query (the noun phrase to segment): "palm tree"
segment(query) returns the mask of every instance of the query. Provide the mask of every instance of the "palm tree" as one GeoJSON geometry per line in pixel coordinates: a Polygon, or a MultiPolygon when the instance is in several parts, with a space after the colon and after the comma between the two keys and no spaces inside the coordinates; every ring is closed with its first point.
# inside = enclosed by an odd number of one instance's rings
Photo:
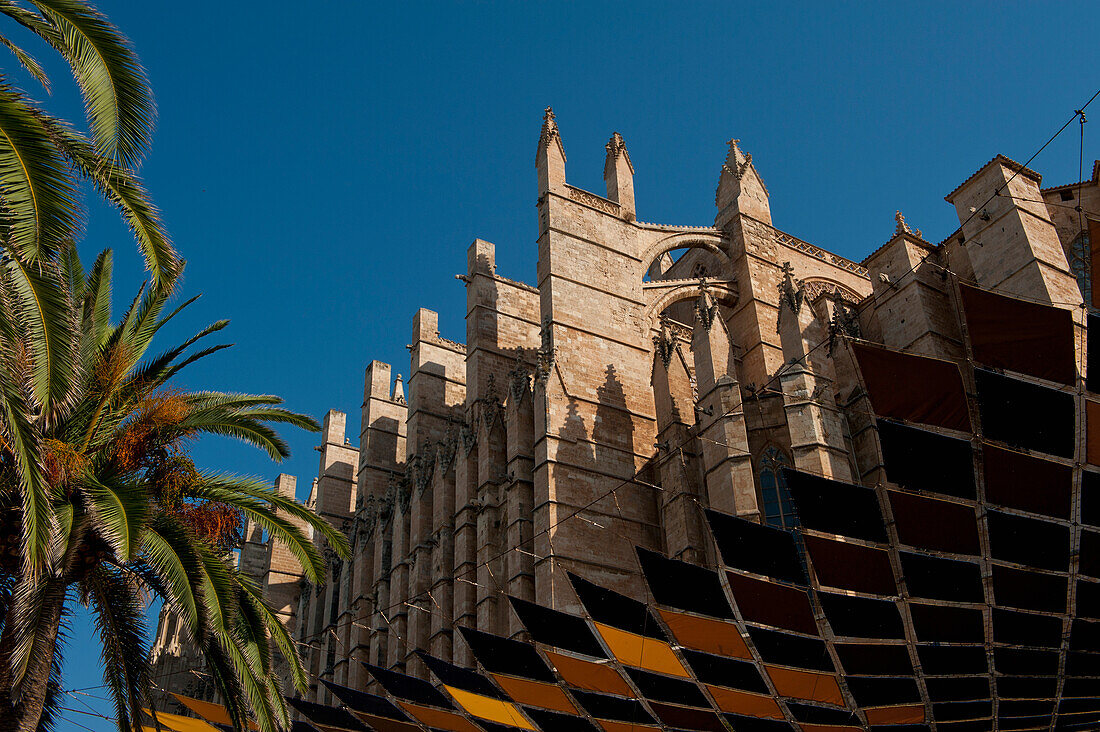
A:
{"type": "Polygon", "coordinates": [[[256,445],[278,461],[289,453],[272,426],[280,423],[317,431],[314,420],[282,408],[277,397],[177,389],[171,380],[185,367],[228,346],[199,343],[228,324],[216,321],[185,342],[153,358],[144,359],[154,335],[194,299],[165,314],[168,285],[143,287],[117,323],[111,323],[111,251],[104,251],[86,274],[71,245],[57,261],[42,261],[39,276],[66,283],[55,309],[64,315],[50,331],[71,344],[73,376],[48,408],[36,398],[35,380],[45,378],[35,357],[38,333],[19,327],[27,312],[19,293],[19,265],[10,251],[0,255],[0,535],[8,543],[0,549],[0,729],[32,732],[50,720],[59,667],[58,641],[67,609],[76,600],[94,612],[105,668],[104,677],[114,699],[120,730],[139,728],[150,685],[148,635],[143,613],[149,593],[161,596],[183,619],[193,642],[204,652],[210,672],[237,727],[243,730],[251,715],[265,732],[288,725],[288,715],[272,665],[273,645],[287,661],[294,685],[303,690],[307,682],[293,642],[253,582],[238,572],[229,551],[245,517],[252,519],[293,551],[311,582],[325,581],[324,561],[297,522],[306,522],[346,558],[347,539],[318,516],[261,481],[199,469],[187,449],[202,434],[226,435],[256,445]]]}
{"type": "MultiPolygon", "coordinates": [[[[128,41],[101,14],[82,0],[0,0],[0,12],[55,50],[67,61],[84,99],[89,132],[87,136],[46,111],[5,73],[0,71],[0,249],[7,258],[13,305],[21,311],[18,326],[33,333],[30,357],[38,374],[32,382],[33,400],[41,405],[46,420],[62,405],[57,400],[70,389],[75,363],[70,341],[63,337],[66,295],[59,282],[44,273],[59,261],[84,225],[78,184],[89,180],[106,200],[118,207],[131,228],[155,285],[171,286],[182,266],[153,204],[134,172],[149,144],[156,114],[148,79],[128,41]]],[[[39,61],[3,34],[0,43],[12,52],[23,68],[49,91],[49,82],[39,61]]],[[[29,569],[37,572],[45,557],[34,553],[28,557],[29,569]]]]}

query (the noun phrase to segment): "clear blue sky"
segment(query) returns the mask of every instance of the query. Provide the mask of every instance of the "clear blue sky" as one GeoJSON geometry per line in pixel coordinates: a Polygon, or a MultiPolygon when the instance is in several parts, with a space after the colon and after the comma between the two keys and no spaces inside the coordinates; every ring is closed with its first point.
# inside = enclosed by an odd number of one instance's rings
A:
{"type": "MultiPolygon", "coordinates": [[[[233,320],[225,337],[239,345],[188,372],[186,386],[280,394],[295,409],[320,417],[331,407],[345,411],[356,442],[365,365],[375,358],[407,374],[411,315],[421,306],[439,311],[442,335],[464,341],[464,289],[452,276],[465,270],[465,248],[476,236],[495,242],[502,275],[534,282],[536,229],[534,156],[543,107],[554,105],[566,150],[570,183],[601,193],[604,144],[613,130],[624,135],[634,164],[638,217],[645,221],[702,225],[713,223],[715,187],[729,137],[739,137],[768,185],[776,226],[857,261],[889,238],[897,208],[933,242],[952,232],[958,221],[942,197],[998,152],[1023,162],[1098,88],[1096,30],[1100,9],[1096,2],[868,4],[675,3],[319,3],[133,2],[101,2],[102,9],[133,39],[150,75],[161,111],[158,131],[143,173],[188,264],[183,294],[205,293],[184,321],[190,331],[222,316],[233,320]]],[[[302,498],[316,472],[315,434],[288,433],[294,457],[278,467],[257,451],[220,441],[201,443],[195,452],[204,465],[272,478],[280,471],[296,474],[302,498]]],[[[142,275],[136,249],[112,213],[92,205],[85,256],[109,245],[117,249],[119,300],[128,299],[142,275]]],[[[66,686],[101,685],[99,659],[86,621],[78,617],[67,657],[66,686]]],[[[1032,164],[1050,186],[1077,180],[1078,145],[1076,124],[1032,164]]],[[[57,68],[51,109],[75,114],[69,83],[57,68]]],[[[1099,103],[1086,130],[1086,168],[1100,153],[1099,103]]],[[[108,722],[71,713],[60,729],[110,730],[108,722]]],[[[178,327],[160,342],[164,347],[190,334],[178,327]]],[[[100,711],[108,704],[82,696],[100,711]]]]}

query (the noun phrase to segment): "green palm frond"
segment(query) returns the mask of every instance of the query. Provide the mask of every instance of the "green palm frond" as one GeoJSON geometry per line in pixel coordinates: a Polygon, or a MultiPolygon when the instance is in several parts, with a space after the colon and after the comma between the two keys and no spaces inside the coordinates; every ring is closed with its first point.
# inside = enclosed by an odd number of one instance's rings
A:
{"type": "Polygon", "coordinates": [[[151,668],[147,652],[148,636],[144,612],[145,608],[137,583],[109,565],[101,565],[85,579],[83,584],[89,598],[99,636],[104,669],[103,678],[115,704],[116,722],[121,732],[140,730],[141,708],[147,705],[151,668]]]}
{"type": "Polygon", "coordinates": [[[118,165],[101,155],[90,141],[63,121],[52,118],[37,110],[32,110],[54,145],[76,166],[81,175],[93,183],[101,194],[119,209],[131,230],[145,258],[146,265],[157,283],[173,284],[184,265],[173,246],[161,219],[160,214],[138,177],[130,170],[118,165]]]}
{"type": "Polygon", "coordinates": [[[51,142],[42,125],[33,103],[20,92],[0,80],[0,193],[5,207],[0,220],[4,226],[4,244],[27,262],[54,255],[75,238],[80,228],[79,208],[68,162],[51,142]]]}
{"type": "Polygon", "coordinates": [[[55,264],[41,261],[34,265],[25,264],[15,256],[0,262],[3,286],[10,292],[12,310],[29,352],[32,392],[47,419],[52,421],[55,411],[71,400],[77,366],[76,339],[76,313],[70,294],[64,286],[62,277],[55,264]]]}
{"type": "Polygon", "coordinates": [[[87,499],[87,507],[95,520],[97,531],[109,544],[120,562],[127,562],[140,546],[142,532],[147,521],[150,507],[146,487],[129,483],[114,476],[99,477],[90,475],[85,480],[83,491],[87,499]]]}
{"type": "Polygon", "coordinates": [[[50,91],[50,82],[47,74],[37,60],[23,49],[12,42],[4,36],[0,35],[0,43],[10,50],[20,64],[35,80],[39,82],[48,94],[50,91]]]}
{"type": "Polygon", "coordinates": [[[19,381],[21,371],[20,356],[22,345],[19,333],[19,327],[11,307],[11,297],[6,288],[0,286],[0,410],[4,418],[0,421],[0,431],[16,469],[19,480],[23,535],[23,560],[25,572],[33,576],[41,571],[48,557],[51,531],[55,519],[49,508],[48,486],[41,465],[41,433],[34,419],[34,412],[19,381]]]}
{"type": "Polygon", "coordinates": [[[130,44],[104,16],[85,2],[77,0],[31,0],[55,31],[47,32],[39,31],[40,35],[66,58],[81,89],[89,122],[97,148],[104,156],[125,167],[132,168],[140,162],[151,140],[156,111],[146,74],[130,44]]]}
{"type": "MultiPolygon", "coordinates": [[[[292,683],[297,690],[304,694],[308,687],[308,679],[295,643],[281,620],[272,610],[263,597],[261,589],[247,577],[242,576],[239,581],[246,601],[252,605],[254,612],[262,617],[270,635],[289,667],[292,683]]],[[[282,700],[277,688],[274,695],[278,701],[282,700]]]]}

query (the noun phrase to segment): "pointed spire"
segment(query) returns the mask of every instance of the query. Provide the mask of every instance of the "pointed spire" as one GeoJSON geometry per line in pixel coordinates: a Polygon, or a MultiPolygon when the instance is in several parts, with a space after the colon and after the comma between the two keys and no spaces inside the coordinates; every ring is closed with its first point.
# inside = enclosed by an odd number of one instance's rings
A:
{"type": "Polygon", "coordinates": [[[726,158],[721,170],[715,200],[716,205],[719,210],[715,225],[721,227],[736,214],[745,214],[771,225],[771,217],[768,191],[759,173],[753,163],[752,155],[743,152],[739,145],[739,140],[735,138],[727,141],[728,149],[726,158]]]}
{"type": "Polygon", "coordinates": [[[563,162],[565,161],[565,155],[554,113],[551,106],[546,106],[544,113],[543,122],[539,142],[539,155],[553,142],[556,142],[561,154],[563,162]]]}
{"type": "Polygon", "coordinates": [[[705,278],[700,278],[699,295],[695,304],[695,309],[697,317],[705,330],[709,331],[714,321],[718,306],[714,299],[709,292],[705,278]]]}
{"type": "Polygon", "coordinates": [[[903,234],[908,234],[919,239],[923,239],[922,232],[916,229],[912,229],[908,224],[904,216],[900,210],[898,210],[895,216],[896,226],[894,236],[897,236],[903,234]]]}
{"type": "Polygon", "coordinates": [[[628,221],[634,220],[636,215],[633,182],[634,170],[622,136],[615,131],[606,145],[606,153],[604,171],[604,178],[606,186],[608,199],[619,204],[622,217],[628,221]]]}
{"type": "Polygon", "coordinates": [[[626,165],[629,167],[630,174],[634,174],[634,170],[623,138],[618,132],[614,132],[608,142],[605,146],[606,152],[604,173],[605,179],[609,176],[610,171],[619,157],[625,158],[626,165]]]}
{"type": "Polygon", "coordinates": [[[403,385],[403,379],[401,374],[398,374],[395,381],[392,400],[397,403],[402,404],[406,403],[403,385]]]}
{"type": "Polygon", "coordinates": [[[780,306],[787,305],[796,316],[799,312],[805,295],[805,284],[801,280],[797,280],[793,275],[794,270],[790,262],[784,262],[782,269],[784,274],[783,281],[777,286],[780,294],[780,306]]]}
{"type": "Polygon", "coordinates": [[[536,167],[538,171],[539,185],[539,196],[541,200],[546,193],[553,192],[560,195],[565,193],[567,188],[565,172],[565,154],[554,113],[551,107],[547,107],[544,114],[542,128],[536,153],[536,167]]]}

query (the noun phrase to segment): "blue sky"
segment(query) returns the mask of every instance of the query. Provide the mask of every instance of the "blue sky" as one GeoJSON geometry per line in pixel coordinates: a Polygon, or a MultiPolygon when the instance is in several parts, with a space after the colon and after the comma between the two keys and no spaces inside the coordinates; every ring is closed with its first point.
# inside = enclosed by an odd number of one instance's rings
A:
{"type": "MultiPolygon", "coordinates": [[[[102,2],[99,6],[133,39],[151,77],[161,113],[154,146],[142,171],[188,264],[182,293],[205,295],[160,343],[168,347],[218,317],[233,320],[224,336],[238,346],[189,370],[185,386],[280,394],[292,408],[321,417],[330,407],[344,410],[356,442],[364,366],[374,358],[407,375],[411,318],[418,306],[438,310],[443,336],[464,341],[464,289],[452,277],[465,269],[465,248],[476,236],[495,242],[501,275],[534,282],[536,224],[534,155],[543,107],[553,104],[562,133],[570,183],[601,193],[604,144],[613,130],[624,135],[634,164],[638,217],[644,221],[701,225],[713,223],[715,187],[729,137],[739,137],[768,185],[776,226],[857,261],[889,238],[898,208],[934,242],[958,226],[943,196],[998,152],[1023,162],[1100,86],[1096,68],[1096,2],[862,4],[740,3],[288,3],[102,2]]],[[[287,433],[294,456],[280,467],[255,450],[214,439],[196,446],[196,456],[206,466],[269,477],[282,471],[298,475],[301,498],[316,472],[315,434],[287,433]]],[[[143,275],[135,247],[113,213],[93,203],[83,252],[89,260],[101,247],[116,248],[118,300],[128,300],[143,275]]],[[[101,685],[99,661],[86,619],[77,617],[67,658],[67,687],[101,685]]],[[[1075,181],[1079,164],[1076,123],[1032,164],[1049,186],[1075,181]]],[[[49,108],[72,117],[80,112],[63,70],[53,63],[55,88],[49,108]]],[[[1100,153],[1100,105],[1085,133],[1086,170],[1100,153]]],[[[110,730],[108,721],[70,712],[60,729],[110,730]]],[[[83,696],[69,706],[109,711],[106,702],[83,696]]]]}

